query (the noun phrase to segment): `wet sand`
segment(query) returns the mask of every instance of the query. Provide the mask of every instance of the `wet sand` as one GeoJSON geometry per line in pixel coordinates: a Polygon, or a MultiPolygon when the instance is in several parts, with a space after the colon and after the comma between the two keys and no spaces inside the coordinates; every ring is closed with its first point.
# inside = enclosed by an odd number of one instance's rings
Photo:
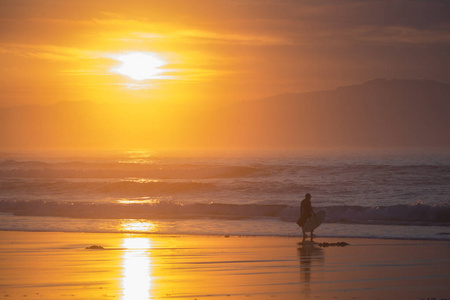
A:
{"type": "Polygon", "coordinates": [[[2,231],[0,235],[0,298],[7,299],[120,299],[124,300],[163,299],[431,299],[450,299],[450,242],[440,241],[419,241],[335,238],[315,238],[316,243],[334,243],[344,241],[351,245],[344,247],[333,246],[322,248],[310,242],[302,244],[300,238],[270,237],[180,236],[160,235],[73,233],[12,232],[2,231]],[[85,249],[93,245],[101,245],[104,249],[85,249]]]}

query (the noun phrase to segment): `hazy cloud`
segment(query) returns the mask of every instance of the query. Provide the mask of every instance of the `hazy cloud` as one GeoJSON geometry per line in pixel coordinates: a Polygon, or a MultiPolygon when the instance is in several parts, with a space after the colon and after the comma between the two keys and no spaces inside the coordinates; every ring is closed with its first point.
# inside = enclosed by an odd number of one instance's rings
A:
{"type": "Polygon", "coordinates": [[[50,60],[62,61],[84,59],[101,58],[99,57],[105,56],[101,53],[96,51],[91,51],[84,49],[73,48],[67,47],[62,47],[51,45],[31,45],[9,44],[5,44],[0,46],[1,51],[4,53],[8,53],[21,56],[35,58],[50,60]]]}
{"type": "MultiPolygon", "coordinates": [[[[450,82],[450,1],[440,0],[245,0],[168,0],[164,1],[124,0],[39,0],[17,1],[1,0],[0,5],[0,80],[0,88],[11,90],[11,86],[20,86],[23,92],[24,81],[38,87],[45,85],[21,78],[44,69],[46,73],[38,79],[53,84],[56,74],[86,74],[85,84],[96,81],[94,74],[105,74],[114,62],[106,61],[107,54],[128,51],[147,51],[167,54],[171,69],[177,69],[178,81],[204,83],[192,97],[215,98],[251,99],[286,92],[299,92],[332,88],[341,85],[357,83],[379,77],[417,79],[429,79],[450,82]],[[30,60],[36,69],[31,71],[30,60]]],[[[103,77],[97,85],[106,84],[103,77]]],[[[166,90],[179,90],[172,86],[166,90]]]]}

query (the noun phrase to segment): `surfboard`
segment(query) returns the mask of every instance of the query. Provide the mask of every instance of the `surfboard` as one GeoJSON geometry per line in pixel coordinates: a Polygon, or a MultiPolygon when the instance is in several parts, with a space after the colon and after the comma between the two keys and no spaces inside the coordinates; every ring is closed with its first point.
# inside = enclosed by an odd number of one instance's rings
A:
{"type": "Polygon", "coordinates": [[[313,216],[307,220],[303,227],[303,230],[306,232],[310,232],[313,230],[314,230],[322,224],[325,218],[325,211],[318,211],[315,216],[313,216]]]}

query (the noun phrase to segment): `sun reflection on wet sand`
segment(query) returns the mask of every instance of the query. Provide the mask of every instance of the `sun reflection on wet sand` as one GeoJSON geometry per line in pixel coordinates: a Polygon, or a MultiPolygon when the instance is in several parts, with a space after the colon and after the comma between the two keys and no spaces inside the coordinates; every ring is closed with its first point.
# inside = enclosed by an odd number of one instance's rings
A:
{"type": "Polygon", "coordinates": [[[122,300],[145,300],[150,299],[150,293],[152,282],[152,268],[151,259],[148,251],[151,247],[150,238],[125,238],[122,244],[125,250],[123,257],[123,268],[122,289],[123,295],[122,300]]]}

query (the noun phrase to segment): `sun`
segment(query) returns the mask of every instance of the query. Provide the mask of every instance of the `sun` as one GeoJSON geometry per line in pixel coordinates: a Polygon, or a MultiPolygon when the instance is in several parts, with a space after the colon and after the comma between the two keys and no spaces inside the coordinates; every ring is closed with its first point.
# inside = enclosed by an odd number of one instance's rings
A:
{"type": "Polygon", "coordinates": [[[138,81],[150,79],[157,79],[160,74],[164,72],[164,71],[161,67],[168,63],[153,53],[143,52],[132,52],[129,53],[111,56],[113,58],[121,62],[121,65],[112,69],[112,72],[124,75],[138,81]]]}

